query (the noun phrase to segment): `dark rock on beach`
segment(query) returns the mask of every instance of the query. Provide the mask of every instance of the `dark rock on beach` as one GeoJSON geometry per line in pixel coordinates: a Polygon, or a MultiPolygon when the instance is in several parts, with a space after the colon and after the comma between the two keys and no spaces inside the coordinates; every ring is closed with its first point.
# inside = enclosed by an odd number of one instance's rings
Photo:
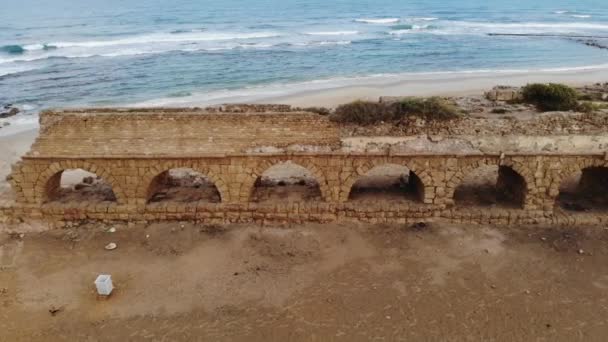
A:
{"type": "Polygon", "coordinates": [[[8,105],[4,105],[0,111],[0,118],[6,118],[17,115],[20,111],[17,107],[15,107],[11,104],[6,104],[8,105]]]}

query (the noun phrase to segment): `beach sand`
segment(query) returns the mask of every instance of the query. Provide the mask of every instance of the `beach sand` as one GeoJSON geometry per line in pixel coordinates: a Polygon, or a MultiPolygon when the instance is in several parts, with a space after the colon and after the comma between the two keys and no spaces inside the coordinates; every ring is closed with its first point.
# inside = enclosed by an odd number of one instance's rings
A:
{"type": "Polygon", "coordinates": [[[147,106],[189,107],[226,103],[269,103],[288,104],[301,107],[316,106],[332,107],[355,100],[376,100],[381,96],[462,96],[474,94],[480,94],[496,85],[521,86],[528,83],[541,82],[565,83],[574,86],[608,81],[608,68],[599,67],[595,68],[590,67],[573,70],[521,71],[487,72],[457,72],[419,73],[364,77],[350,79],[319,81],[269,88],[251,88],[246,91],[247,95],[235,95],[239,92],[229,92],[222,95],[201,93],[179,98],[165,98],[133,104],[132,107],[147,106]],[[278,93],[282,95],[267,95],[278,93]]]}
{"type": "Polygon", "coordinates": [[[19,158],[29,150],[29,148],[37,136],[37,130],[31,130],[7,136],[0,136],[0,194],[9,191],[9,186],[7,181],[6,183],[6,178],[9,174],[11,169],[11,165],[19,160],[19,158]]]}
{"type": "Polygon", "coordinates": [[[490,73],[418,74],[405,75],[400,77],[388,77],[368,84],[364,83],[317,91],[300,92],[290,95],[259,100],[255,102],[279,103],[305,107],[310,106],[325,106],[330,107],[360,99],[367,100],[376,100],[381,96],[463,96],[482,93],[497,85],[522,86],[529,83],[540,82],[548,82],[563,83],[575,86],[608,81],[608,69],[562,71],[519,73],[490,73]]]}

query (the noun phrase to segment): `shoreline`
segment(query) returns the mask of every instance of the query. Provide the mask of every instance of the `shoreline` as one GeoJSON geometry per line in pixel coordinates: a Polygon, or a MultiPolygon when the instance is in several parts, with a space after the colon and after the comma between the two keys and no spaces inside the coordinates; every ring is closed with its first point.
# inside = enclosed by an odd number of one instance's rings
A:
{"type": "Polygon", "coordinates": [[[227,103],[268,103],[287,104],[300,107],[320,106],[331,107],[356,100],[376,100],[382,96],[456,96],[479,95],[497,85],[518,86],[536,82],[547,82],[563,83],[574,86],[608,81],[608,64],[594,66],[537,70],[497,70],[406,73],[391,75],[375,75],[359,77],[318,80],[287,84],[279,84],[248,88],[231,91],[220,91],[196,94],[179,98],[163,98],[126,105],[130,107],[197,107],[227,103]]]}

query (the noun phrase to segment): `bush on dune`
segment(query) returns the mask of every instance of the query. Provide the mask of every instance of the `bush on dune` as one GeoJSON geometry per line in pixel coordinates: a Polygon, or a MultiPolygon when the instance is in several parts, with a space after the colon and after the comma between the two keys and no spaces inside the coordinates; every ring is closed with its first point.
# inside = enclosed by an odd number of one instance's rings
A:
{"type": "Polygon", "coordinates": [[[378,123],[384,121],[392,121],[394,118],[394,111],[392,106],[382,103],[366,101],[356,101],[341,105],[336,108],[334,113],[331,117],[332,121],[343,123],[350,123],[362,125],[368,125],[378,123]]]}
{"type": "Polygon", "coordinates": [[[540,111],[566,111],[579,109],[578,94],[576,90],[565,85],[552,83],[546,84],[540,84],[527,84],[522,90],[522,96],[525,103],[534,104],[540,111]]]}
{"type": "Polygon", "coordinates": [[[298,110],[314,113],[325,116],[330,114],[331,112],[331,110],[327,108],[323,107],[308,107],[304,108],[295,108],[298,110]]]}
{"type": "Polygon", "coordinates": [[[369,125],[384,122],[396,122],[411,116],[419,117],[428,120],[449,120],[459,117],[459,111],[456,106],[441,98],[437,97],[429,98],[408,98],[398,102],[392,103],[384,103],[364,101],[357,101],[339,106],[331,116],[332,121],[343,123],[350,123],[362,125],[369,125]]]}
{"type": "Polygon", "coordinates": [[[459,110],[455,105],[439,97],[431,97],[429,98],[411,98],[405,99],[395,104],[397,107],[397,112],[400,118],[412,115],[421,117],[428,120],[435,120],[439,121],[444,120],[450,120],[459,117],[459,110]]]}

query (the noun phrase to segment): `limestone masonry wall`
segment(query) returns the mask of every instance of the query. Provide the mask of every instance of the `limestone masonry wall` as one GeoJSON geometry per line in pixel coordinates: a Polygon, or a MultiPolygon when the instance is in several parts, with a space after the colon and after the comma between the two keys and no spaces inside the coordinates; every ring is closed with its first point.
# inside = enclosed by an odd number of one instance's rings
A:
{"type": "Polygon", "coordinates": [[[13,222],[29,219],[43,219],[56,225],[85,220],[111,221],[116,220],[150,221],[161,220],[193,220],[212,223],[241,222],[266,223],[270,222],[291,223],[314,221],[357,220],[367,222],[412,222],[439,218],[459,222],[507,224],[551,223],[555,224],[606,223],[608,216],[595,213],[565,214],[554,208],[560,187],[564,179],[578,172],[607,181],[593,169],[608,167],[605,154],[508,154],[417,154],[357,153],[340,151],[339,129],[320,116],[306,113],[293,114],[261,113],[214,113],[204,115],[195,111],[99,111],[48,112],[41,116],[41,134],[29,153],[13,166],[10,180],[14,193],[14,200],[0,200],[0,223],[13,222]],[[322,202],[273,203],[269,204],[251,203],[251,196],[257,180],[269,167],[287,161],[302,166],[313,174],[321,190],[322,202]],[[355,182],[373,168],[388,164],[404,165],[411,171],[421,197],[418,202],[381,202],[363,205],[349,201],[349,195],[355,182]],[[156,186],[157,177],[174,168],[190,168],[208,177],[217,188],[221,199],[221,203],[189,202],[170,202],[150,203],[150,190],[156,186]],[[499,166],[498,185],[519,204],[519,208],[454,208],[454,192],[466,175],[485,164],[499,166]],[[59,203],[48,200],[58,185],[61,172],[70,169],[81,169],[97,174],[111,185],[117,202],[100,202],[59,203]],[[286,146],[293,146],[294,150],[277,150],[286,146]]]}

